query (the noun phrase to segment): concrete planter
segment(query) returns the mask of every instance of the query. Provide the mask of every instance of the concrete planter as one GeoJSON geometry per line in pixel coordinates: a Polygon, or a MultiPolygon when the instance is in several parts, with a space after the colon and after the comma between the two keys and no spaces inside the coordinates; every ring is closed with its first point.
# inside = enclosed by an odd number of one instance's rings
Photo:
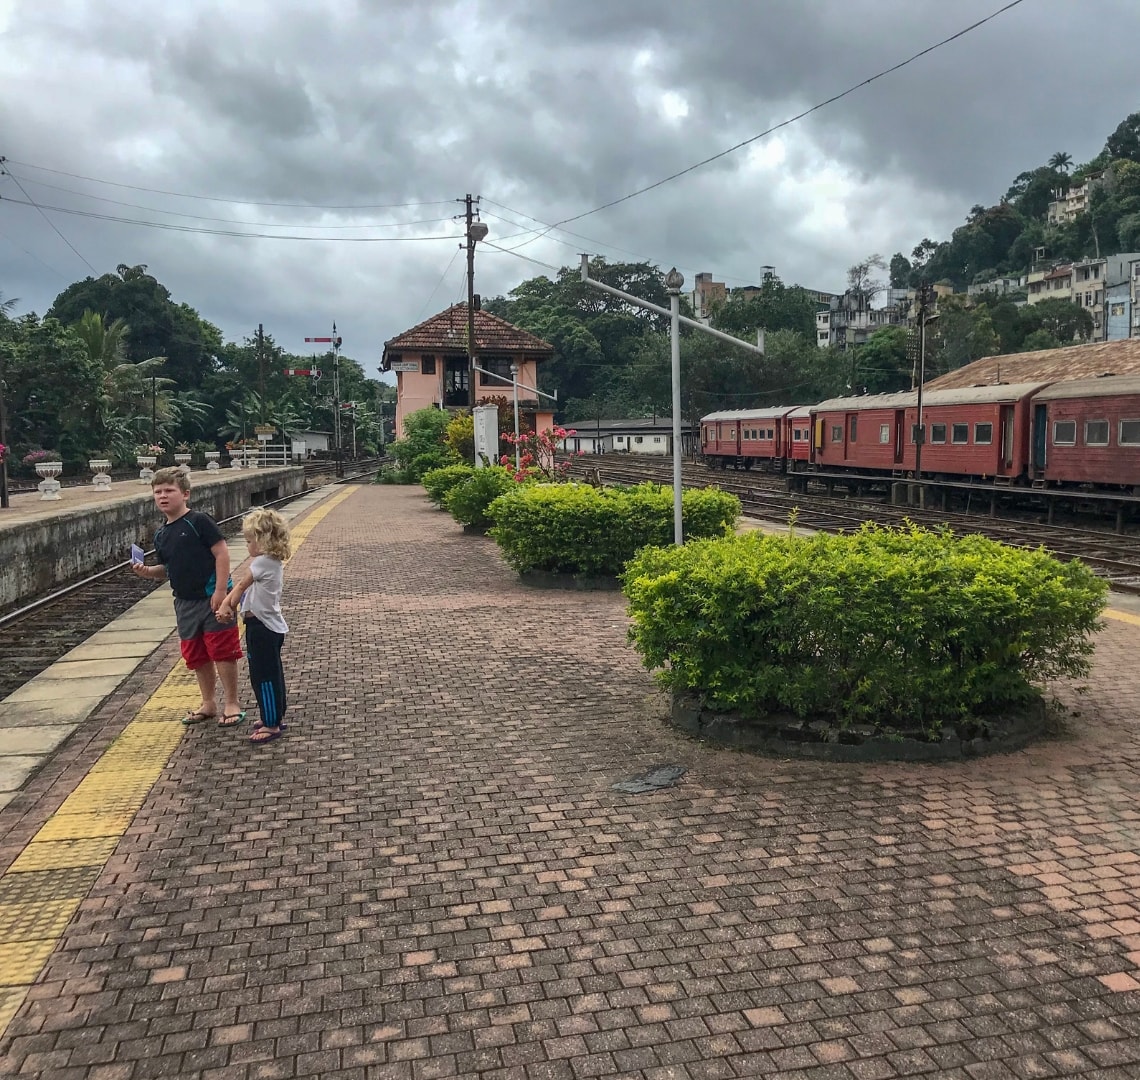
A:
{"type": "Polygon", "coordinates": [[[111,490],[111,479],[110,475],[111,461],[107,459],[90,459],[88,464],[94,474],[92,483],[95,490],[104,491],[111,490]]]}
{"type": "Polygon", "coordinates": [[[62,462],[39,462],[35,464],[35,472],[41,477],[41,481],[37,486],[41,493],[41,501],[52,501],[61,499],[61,486],[56,478],[62,473],[63,466],[62,462]]]}
{"type": "Polygon", "coordinates": [[[537,570],[521,571],[519,577],[524,584],[536,588],[552,590],[595,591],[620,591],[621,583],[618,578],[600,575],[571,574],[537,570]]]}
{"type": "Polygon", "coordinates": [[[208,471],[216,471],[220,469],[220,452],[216,451],[208,451],[204,454],[207,463],[206,467],[208,471]]]}
{"type": "Polygon", "coordinates": [[[137,464],[140,468],[139,483],[145,485],[150,485],[153,479],[154,473],[154,468],[157,463],[157,455],[138,455],[136,459],[137,464]]]}
{"type": "Polygon", "coordinates": [[[1046,730],[1046,707],[1043,699],[1029,704],[1022,709],[984,720],[985,735],[944,725],[940,740],[928,740],[921,731],[884,731],[868,727],[853,726],[841,729],[828,718],[799,718],[789,714],[769,714],[757,718],[708,709],[699,695],[673,692],[670,723],[684,732],[726,746],[776,756],[848,762],[910,761],[919,762],[956,761],[990,754],[1017,751],[1037,738],[1046,730]]]}

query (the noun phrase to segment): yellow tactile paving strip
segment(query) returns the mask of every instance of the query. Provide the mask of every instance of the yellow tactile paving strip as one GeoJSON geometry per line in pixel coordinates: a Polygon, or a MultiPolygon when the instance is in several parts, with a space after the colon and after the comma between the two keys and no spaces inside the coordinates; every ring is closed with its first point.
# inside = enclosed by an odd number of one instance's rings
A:
{"type": "Polygon", "coordinates": [[[1105,617],[1134,625],[1140,626],[1140,616],[1131,613],[1109,608],[1104,611],[1105,617]]]}
{"type": "MultiPolygon", "coordinates": [[[[49,820],[40,829],[0,879],[0,1037],[4,1033],[76,911],[178,746],[185,729],[178,721],[196,688],[196,679],[180,660],[136,715],[49,820]]],[[[354,492],[349,488],[317,505],[292,531],[295,551],[323,519],[354,492]]]]}

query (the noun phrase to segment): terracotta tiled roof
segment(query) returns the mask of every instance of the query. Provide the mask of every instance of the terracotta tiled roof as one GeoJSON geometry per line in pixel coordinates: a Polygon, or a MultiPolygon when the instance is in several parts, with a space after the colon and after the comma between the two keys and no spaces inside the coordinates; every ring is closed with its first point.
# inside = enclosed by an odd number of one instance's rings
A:
{"type": "Polygon", "coordinates": [[[973,363],[930,381],[925,385],[929,389],[946,389],[984,384],[1008,383],[1053,382],[1092,377],[1107,373],[1118,375],[1140,374],[1140,337],[1117,341],[1101,342],[1023,353],[985,357],[973,363]]]}
{"type": "MultiPolygon", "coordinates": [[[[390,353],[415,352],[464,352],[466,348],[467,308],[466,303],[458,303],[384,343],[383,367],[386,371],[390,353]]],[[[554,346],[492,314],[477,309],[474,315],[476,353],[522,353],[534,355],[541,359],[553,356],[554,346]]]]}

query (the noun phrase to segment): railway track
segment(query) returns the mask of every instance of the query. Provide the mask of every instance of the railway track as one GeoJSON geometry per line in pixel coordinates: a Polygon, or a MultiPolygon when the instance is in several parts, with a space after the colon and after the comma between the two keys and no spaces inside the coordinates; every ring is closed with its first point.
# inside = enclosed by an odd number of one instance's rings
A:
{"type": "MultiPolygon", "coordinates": [[[[980,514],[891,506],[867,497],[851,496],[845,498],[809,493],[788,493],[780,476],[747,473],[737,476],[693,463],[684,463],[683,484],[688,487],[717,486],[740,497],[744,514],[783,524],[794,511],[800,526],[830,532],[854,529],[869,521],[886,525],[900,525],[907,521],[930,527],[946,526],[960,534],[980,534],[1016,547],[1033,548],[1042,546],[1063,560],[1078,558],[1119,591],[1140,592],[1140,536],[1124,535],[1060,525],[1026,522],[996,521],[980,514]]],[[[577,468],[596,469],[605,482],[634,483],[648,480],[672,484],[672,464],[665,461],[618,460],[605,457],[579,460],[577,468]]]]}
{"type": "MultiPolygon", "coordinates": [[[[62,587],[0,615],[0,701],[157,588],[162,587],[160,583],[145,581],[127,573],[125,562],[103,570],[88,578],[62,587]]],[[[334,478],[335,462],[306,465],[307,489],[339,481],[334,478]]],[[[372,477],[384,458],[345,462],[345,482],[372,477]]],[[[240,534],[240,514],[218,523],[228,539],[240,534]]],[[[283,506],[304,493],[299,493],[266,505],[283,506]]]]}

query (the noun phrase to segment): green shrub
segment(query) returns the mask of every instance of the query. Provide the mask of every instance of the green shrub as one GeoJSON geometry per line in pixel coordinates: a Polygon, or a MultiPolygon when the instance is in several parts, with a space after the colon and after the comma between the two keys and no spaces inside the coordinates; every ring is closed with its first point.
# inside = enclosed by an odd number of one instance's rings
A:
{"type": "Polygon", "coordinates": [[[488,507],[503,493],[519,486],[509,469],[499,466],[487,466],[472,470],[472,475],[453,488],[446,496],[444,504],[459,523],[479,529],[488,529],[493,522],[488,515],[488,507]]]}
{"type": "Polygon", "coordinates": [[[448,493],[459,484],[472,477],[476,471],[473,466],[464,464],[454,464],[430,470],[424,474],[421,481],[431,501],[437,506],[442,508],[448,493]]]}
{"type": "MultiPolygon", "coordinates": [[[[489,514],[496,524],[491,534],[499,544],[508,563],[519,572],[534,569],[573,574],[617,576],[627,562],[642,546],[672,544],[673,534],[673,498],[672,489],[649,483],[623,490],[570,483],[532,485],[507,493],[490,507],[489,514]]],[[[724,536],[734,526],[741,510],[738,498],[714,488],[686,490],[683,494],[683,525],[686,539],[724,536]]]]}
{"type": "Polygon", "coordinates": [[[1038,696],[1035,682],[1086,675],[1108,587],[1079,562],[1062,563],[1044,552],[1011,548],[979,536],[958,537],[913,527],[895,530],[867,526],[853,534],[803,539],[752,534],[669,549],[645,549],[626,568],[624,586],[633,620],[630,637],[645,662],[668,688],[699,693],[711,708],[753,714],[783,712],[888,728],[921,728],[932,738],[944,722],[983,718],[1038,696]]]}
{"type": "Polygon", "coordinates": [[[406,470],[398,466],[386,465],[378,470],[374,482],[380,484],[397,484],[401,485],[415,483],[408,474],[406,470]]]}
{"type": "Polygon", "coordinates": [[[426,408],[409,413],[403,420],[403,436],[392,445],[392,452],[404,478],[401,482],[410,483],[418,482],[427,471],[455,463],[459,460],[444,441],[445,433],[451,417],[448,412],[433,408],[426,408]]]}

